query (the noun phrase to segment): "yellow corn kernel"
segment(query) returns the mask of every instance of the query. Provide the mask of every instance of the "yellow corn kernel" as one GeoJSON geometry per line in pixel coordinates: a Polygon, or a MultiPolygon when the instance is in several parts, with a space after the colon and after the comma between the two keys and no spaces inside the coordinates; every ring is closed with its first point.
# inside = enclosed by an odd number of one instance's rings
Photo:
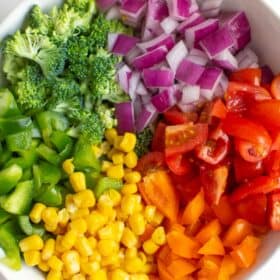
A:
{"type": "Polygon", "coordinates": [[[58,224],[56,223],[52,223],[54,224],[45,224],[45,229],[46,231],[54,233],[58,231],[58,227],[57,229],[58,224]]]}
{"type": "Polygon", "coordinates": [[[120,262],[119,255],[117,254],[113,254],[109,256],[107,256],[102,258],[101,263],[102,267],[111,266],[109,267],[114,266],[120,266],[120,262]]]}
{"type": "Polygon", "coordinates": [[[163,221],[164,217],[159,211],[156,211],[155,215],[151,223],[156,226],[160,225],[163,221]]]}
{"type": "Polygon", "coordinates": [[[84,273],[88,275],[92,275],[93,274],[99,270],[100,270],[101,267],[99,262],[95,261],[89,261],[89,262],[81,264],[81,269],[84,273]]]}
{"type": "Polygon", "coordinates": [[[49,267],[47,263],[42,261],[38,264],[38,268],[43,272],[48,272],[50,268],[49,267]]]}
{"type": "Polygon", "coordinates": [[[66,271],[71,275],[75,274],[80,272],[80,257],[78,253],[79,252],[73,251],[75,250],[71,250],[69,251],[64,253],[61,257],[65,267],[66,271]]]}
{"type": "Polygon", "coordinates": [[[124,178],[127,183],[139,183],[141,180],[141,174],[137,171],[130,171],[132,172],[127,172],[124,174],[124,178]]]}
{"type": "Polygon", "coordinates": [[[97,245],[97,241],[95,237],[91,236],[89,238],[88,236],[88,241],[91,248],[94,249],[95,249],[97,245]]]}
{"type": "Polygon", "coordinates": [[[133,151],[132,151],[128,153],[127,153],[124,158],[124,163],[127,167],[132,169],[136,167],[138,160],[137,154],[133,151]]]}
{"type": "Polygon", "coordinates": [[[138,253],[138,249],[135,247],[129,247],[131,248],[127,248],[125,251],[125,258],[133,258],[137,257],[138,253]]]}
{"type": "Polygon", "coordinates": [[[62,279],[62,275],[60,271],[57,271],[51,270],[48,274],[46,278],[46,280],[60,280],[62,279]]]}
{"type": "Polygon", "coordinates": [[[113,179],[122,179],[124,176],[124,172],[123,165],[119,164],[120,165],[112,165],[112,166],[108,168],[107,172],[107,176],[113,179]]]}
{"type": "Polygon", "coordinates": [[[98,231],[98,235],[99,239],[111,239],[119,242],[122,236],[124,228],[124,223],[119,221],[117,222],[115,222],[108,224],[102,228],[98,231]]]}
{"type": "Polygon", "coordinates": [[[121,191],[123,195],[129,194],[133,194],[137,193],[138,189],[137,184],[124,184],[122,189],[121,191]]]}
{"type": "Polygon", "coordinates": [[[141,235],[145,232],[146,222],[143,215],[140,213],[134,213],[129,217],[128,222],[130,227],[135,234],[139,236],[140,235],[141,235]]]}
{"type": "Polygon", "coordinates": [[[143,249],[146,254],[151,255],[155,254],[159,248],[160,247],[156,244],[151,239],[146,241],[143,244],[143,249]]]}
{"type": "Polygon", "coordinates": [[[137,245],[138,239],[134,232],[132,231],[127,227],[125,227],[123,233],[121,240],[121,243],[128,248],[133,248],[137,245]]]}
{"type": "Polygon", "coordinates": [[[56,256],[51,256],[51,258],[49,259],[47,263],[51,270],[60,271],[62,270],[63,266],[63,262],[56,256]]]}
{"type": "Polygon", "coordinates": [[[90,276],[89,280],[108,280],[107,273],[108,272],[104,269],[101,269],[95,272],[91,275],[90,276]]]}
{"type": "Polygon", "coordinates": [[[33,223],[37,224],[41,222],[42,216],[43,211],[47,208],[46,207],[44,204],[40,203],[36,203],[33,207],[29,215],[30,218],[33,223]]]}
{"type": "Polygon", "coordinates": [[[117,149],[113,147],[107,154],[107,158],[110,159],[112,159],[113,154],[117,153],[119,151],[117,149]]]}
{"type": "Polygon", "coordinates": [[[148,263],[144,264],[144,265],[141,272],[147,274],[155,274],[157,271],[157,266],[154,262],[152,263],[148,263]]]}
{"type": "Polygon", "coordinates": [[[24,262],[25,260],[26,265],[31,266],[36,266],[40,263],[41,259],[40,256],[40,252],[36,250],[31,250],[33,251],[28,251],[24,252],[23,256],[24,258],[24,262]]]}
{"type": "Polygon", "coordinates": [[[58,213],[57,208],[51,207],[47,207],[42,213],[42,219],[44,223],[50,226],[56,227],[58,223],[59,219],[58,218],[58,213]]]}
{"type": "Polygon", "coordinates": [[[94,155],[96,158],[100,158],[102,156],[103,152],[101,148],[96,145],[92,145],[92,151],[94,155]]]}
{"type": "Polygon", "coordinates": [[[69,214],[70,212],[70,214],[76,212],[78,209],[74,202],[73,197],[73,195],[72,194],[68,194],[67,196],[66,194],[65,203],[65,207],[69,214]]]}
{"type": "Polygon", "coordinates": [[[62,208],[64,209],[59,210],[58,215],[58,222],[59,226],[64,227],[68,224],[70,217],[70,216],[67,210],[65,209],[67,208],[62,208]]]}
{"type": "Polygon", "coordinates": [[[80,192],[73,195],[73,200],[77,207],[80,208],[90,208],[94,206],[95,206],[96,201],[95,196],[92,190],[86,189],[87,190],[80,191],[80,192]]]}
{"type": "Polygon", "coordinates": [[[72,276],[71,280],[86,280],[85,276],[83,274],[79,273],[80,274],[76,274],[72,276]]]}
{"type": "Polygon", "coordinates": [[[97,245],[98,250],[101,255],[105,257],[117,253],[119,249],[119,243],[113,240],[100,240],[97,245]]]}
{"type": "Polygon", "coordinates": [[[114,141],[113,145],[116,150],[121,150],[119,151],[123,150],[120,148],[120,144],[123,140],[123,136],[117,136],[114,140],[114,141]]]}
{"type": "Polygon", "coordinates": [[[93,254],[89,257],[89,261],[92,261],[101,262],[102,258],[101,254],[96,250],[93,250],[93,254]]]}
{"type": "Polygon", "coordinates": [[[86,217],[87,229],[89,233],[89,234],[93,235],[101,228],[107,223],[108,218],[104,215],[97,211],[92,211],[88,217],[86,217]]]}
{"type": "Polygon", "coordinates": [[[153,205],[147,205],[145,208],[144,212],[144,216],[148,223],[152,223],[155,217],[156,213],[156,207],[153,205]]]}
{"type": "Polygon", "coordinates": [[[72,278],[73,275],[67,272],[65,268],[62,270],[62,279],[68,280],[72,278]]]}
{"type": "Polygon", "coordinates": [[[69,229],[72,230],[76,231],[78,234],[82,234],[86,233],[87,229],[87,224],[86,220],[82,218],[80,218],[73,220],[69,225],[69,229]]]}
{"type": "Polygon", "coordinates": [[[98,204],[98,208],[101,214],[105,216],[107,220],[107,222],[112,222],[116,220],[117,213],[116,210],[101,203],[102,204],[98,204]]]}
{"type": "Polygon", "coordinates": [[[115,139],[118,135],[117,130],[114,128],[110,128],[112,129],[107,129],[105,132],[105,137],[107,141],[111,144],[113,144],[115,139]]]}
{"type": "Polygon", "coordinates": [[[124,215],[131,215],[139,210],[139,206],[141,203],[141,197],[138,195],[134,195],[135,194],[131,195],[127,195],[123,196],[121,203],[121,211],[122,211],[124,215]]]}
{"type": "Polygon", "coordinates": [[[149,279],[148,275],[144,274],[133,274],[131,275],[130,276],[130,280],[149,280],[149,279]]]}
{"type": "Polygon", "coordinates": [[[70,250],[74,245],[76,242],[78,235],[76,230],[69,230],[61,239],[61,243],[62,247],[66,249],[66,250],[70,250]]]}
{"type": "Polygon", "coordinates": [[[114,153],[112,156],[112,160],[113,164],[118,165],[122,165],[124,162],[124,154],[121,152],[116,152],[118,153],[114,153]]]}
{"type": "Polygon", "coordinates": [[[104,195],[109,197],[109,198],[112,202],[114,207],[119,205],[121,201],[121,195],[117,190],[113,189],[109,189],[104,192],[104,195]]]}
{"type": "Polygon", "coordinates": [[[119,143],[119,147],[122,151],[127,153],[133,151],[134,147],[135,149],[136,141],[136,135],[132,133],[125,133],[121,142],[119,143]]]}
{"type": "Polygon", "coordinates": [[[80,255],[80,256],[84,257],[84,256],[88,257],[88,256],[92,255],[93,251],[93,250],[89,241],[88,240],[85,236],[82,236],[77,239],[77,240],[74,247],[76,248],[80,255]]]}
{"type": "Polygon", "coordinates": [[[79,192],[86,189],[86,181],[85,174],[81,172],[75,172],[71,174],[69,178],[70,179],[70,183],[72,187],[75,192],[79,192]]]}
{"type": "Polygon", "coordinates": [[[130,275],[128,273],[121,269],[115,269],[115,270],[111,272],[111,276],[110,279],[113,280],[130,280],[130,275]]]}
{"type": "Polygon", "coordinates": [[[62,167],[65,172],[65,173],[69,175],[73,173],[75,168],[73,162],[73,158],[69,159],[67,159],[63,162],[62,167]]]}
{"type": "Polygon", "coordinates": [[[141,259],[137,257],[133,257],[135,258],[126,258],[124,262],[124,267],[127,272],[132,273],[138,273],[142,270],[144,265],[141,259]]]}
{"type": "Polygon", "coordinates": [[[161,226],[161,227],[156,228],[153,233],[151,238],[154,243],[160,246],[164,245],[166,242],[166,236],[165,232],[164,227],[161,226]]]}
{"type": "Polygon", "coordinates": [[[85,218],[89,216],[90,212],[88,208],[82,208],[80,209],[79,209],[73,213],[72,213],[70,217],[72,221],[78,219],[85,218]]]}
{"type": "Polygon", "coordinates": [[[19,242],[19,246],[22,252],[33,251],[40,250],[43,248],[44,244],[43,240],[42,239],[39,235],[32,235],[23,239],[19,242]]]}
{"type": "Polygon", "coordinates": [[[57,255],[64,252],[68,250],[68,248],[66,248],[63,246],[62,245],[62,241],[64,237],[66,234],[64,235],[59,235],[56,237],[55,244],[55,254],[57,255]]]}
{"type": "Polygon", "coordinates": [[[54,255],[55,249],[55,240],[51,238],[47,240],[44,245],[44,248],[43,248],[41,256],[43,261],[47,261],[48,260],[54,255]]]}
{"type": "Polygon", "coordinates": [[[112,162],[104,160],[103,162],[102,160],[101,171],[103,172],[107,172],[108,169],[113,165],[112,162]]]}
{"type": "Polygon", "coordinates": [[[141,251],[138,253],[138,256],[142,261],[145,265],[147,262],[147,257],[145,253],[141,251]]]}

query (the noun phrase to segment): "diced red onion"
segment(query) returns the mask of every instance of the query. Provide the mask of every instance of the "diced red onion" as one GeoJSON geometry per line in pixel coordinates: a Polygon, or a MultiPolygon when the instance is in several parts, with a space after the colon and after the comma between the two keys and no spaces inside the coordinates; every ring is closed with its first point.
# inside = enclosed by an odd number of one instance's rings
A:
{"type": "Polygon", "coordinates": [[[222,87],[220,83],[215,90],[214,95],[214,97],[221,98],[223,98],[225,93],[225,92],[222,87]]]}
{"type": "Polygon", "coordinates": [[[224,93],[225,91],[226,93],[226,89],[227,91],[229,80],[228,82],[228,78],[223,72],[223,74],[220,81],[220,85],[224,93]]]}
{"type": "Polygon", "coordinates": [[[203,73],[205,69],[204,67],[198,64],[196,64],[191,61],[187,59],[183,59],[178,68],[176,74],[176,79],[180,81],[190,85],[194,85],[196,84],[203,73]]]}
{"type": "Polygon", "coordinates": [[[99,9],[103,11],[105,11],[112,7],[112,6],[116,4],[117,0],[97,0],[96,2],[99,9]]]}
{"type": "Polygon", "coordinates": [[[169,11],[169,15],[178,20],[185,20],[190,14],[191,0],[167,0],[167,3],[169,11]]]}
{"type": "Polygon", "coordinates": [[[106,14],[106,19],[109,20],[117,20],[121,18],[121,15],[119,6],[115,5],[114,6],[110,8],[106,14]]]}
{"type": "Polygon", "coordinates": [[[261,67],[262,73],[262,79],[261,83],[264,84],[270,84],[272,81],[274,77],[274,75],[270,67],[266,65],[265,65],[261,67]]]}
{"type": "Polygon", "coordinates": [[[197,108],[196,104],[184,104],[179,102],[177,105],[182,112],[186,113],[193,112],[197,110],[197,108]]]}
{"type": "Polygon", "coordinates": [[[109,32],[108,37],[107,47],[110,52],[112,52],[113,49],[115,45],[119,35],[116,33],[110,33],[109,32]]]}
{"type": "Polygon", "coordinates": [[[164,46],[158,48],[143,54],[143,55],[136,57],[132,63],[135,68],[139,70],[142,70],[146,68],[150,68],[151,67],[164,61],[168,51],[167,52],[167,48],[164,46]]]}
{"type": "Polygon", "coordinates": [[[123,65],[118,71],[117,74],[117,78],[120,85],[120,86],[124,92],[129,93],[129,85],[130,79],[132,75],[132,71],[127,65],[123,65]]]}
{"type": "Polygon", "coordinates": [[[199,24],[205,20],[201,14],[199,13],[194,13],[190,16],[177,27],[177,31],[182,35],[184,35],[186,29],[199,24]]]}
{"type": "Polygon", "coordinates": [[[234,46],[234,41],[232,37],[231,33],[228,27],[229,26],[226,26],[210,34],[206,37],[200,41],[200,45],[202,49],[203,49],[210,59],[221,53],[221,52],[234,46]]]}
{"type": "Polygon", "coordinates": [[[199,100],[200,96],[200,86],[196,85],[188,85],[184,86],[182,93],[181,101],[179,101],[183,104],[188,104],[193,103],[199,100]]]}
{"type": "Polygon", "coordinates": [[[174,18],[170,17],[167,17],[163,20],[162,20],[160,24],[162,28],[166,34],[170,34],[178,27],[179,23],[174,18]]]}
{"type": "Polygon", "coordinates": [[[221,5],[223,1],[224,0],[205,0],[204,2],[203,0],[199,6],[201,13],[207,18],[211,17],[215,17],[220,13],[221,5]]]}
{"type": "Polygon", "coordinates": [[[201,90],[200,92],[201,96],[210,101],[213,97],[216,89],[219,84],[223,74],[223,71],[219,68],[213,67],[210,67],[206,68],[198,82],[198,83],[200,86],[201,90]]]}
{"type": "Polygon", "coordinates": [[[246,48],[242,50],[236,55],[237,62],[238,60],[238,68],[240,69],[244,68],[248,68],[252,66],[254,64],[258,64],[258,57],[253,50],[249,48],[246,48]]]}
{"type": "Polygon", "coordinates": [[[120,55],[126,55],[129,51],[133,49],[139,41],[139,39],[135,37],[122,34],[110,33],[108,37],[108,41],[110,42],[111,41],[115,43],[111,44],[114,46],[109,46],[109,51],[110,51],[115,54],[120,55]]]}
{"type": "Polygon", "coordinates": [[[142,82],[140,81],[138,84],[137,89],[136,87],[136,91],[137,95],[142,95],[140,96],[147,95],[148,95],[148,92],[146,88],[142,82]]]}
{"type": "Polygon", "coordinates": [[[219,23],[217,19],[209,19],[196,25],[186,29],[185,33],[185,37],[187,45],[190,48],[196,47],[198,45],[199,41],[205,37],[209,34],[216,31],[218,29],[219,23]]]}
{"type": "Polygon", "coordinates": [[[192,48],[194,49],[191,49],[188,56],[188,60],[192,61],[193,63],[198,64],[204,66],[208,63],[209,59],[207,55],[202,51],[198,49],[192,48]]]}
{"type": "Polygon", "coordinates": [[[226,69],[232,71],[237,69],[238,67],[238,63],[236,59],[227,48],[226,50],[225,50],[216,56],[214,58],[213,62],[218,66],[224,69],[226,69]]]}
{"type": "Polygon", "coordinates": [[[133,103],[131,102],[125,102],[121,103],[115,104],[115,114],[118,124],[117,126],[119,135],[120,134],[124,134],[126,132],[134,132],[135,130],[134,122],[135,124],[134,115],[134,110],[133,103]]]}
{"type": "Polygon", "coordinates": [[[134,119],[138,119],[137,118],[139,115],[142,109],[142,101],[140,96],[136,96],[135,100],[133,101],[134,113],[134,119]]]}
{"type": "Polygon", "coordinates": [[[141,55],[142,53],[142,51],[137,47],[135,47],[129,51],[126,55],[125,57],[125,61],[126,61],[128,65],[132,65],[133,62],[136,57],[141,55]]]}
{"type": "Polygon", "coordinates": [[[174,106],[176,103],[175,89],[174,87],[170,87],[170,88],[163,89],[161,92],[155,95],[151,98],[151,102],[160,114],[161,113],[162,113],[174,106]]]}
{"type": "Polygon", "coordinates": [[[199,11],[199,7],[196,0],[191,0],[191,5],[189,11],[189,15],[193,15],[191,14],[195,13],[199,11]]]}
{"type": "Polygon", "coordinates": [[[187,56],[188,52],[187,47],[186,49],[185,43],[181,40],[170,50],[166,57],[166,59],[170,67],[174,72],[175,73],[179,65],[183,59],[187,56]]]}
{"type": "Polygon", "coordinates": [[[156,108],[150,103],[145,105],[144,105],[141,112],[136,120],[135,127],[136,125],[136,130],[137,132],[141,132],[142,131],[154,121],[158,114],[156,108]]]}
{"type": "Polygon", "coordinates": [[[135,100],[136,96],[136,90],[141,78],[141,74],[140,73],[135,71],[136,72],[133,72],[129,80],[129,92],[128,92],[131,99],[131,100],[135,100]]]}
{"type": "Polygon", "coordinates": [[[148,95],[144,95],[140,96],[141,98],[142,104],[145,104],[143,105],[150,103],[151,101],[151,96],[149,93],[148,95]]]}
{"type": "Polygon", "coordinates": [[[156,88],[169,87],[173,85],[174,83],[174,73],[172,70],[168,69],[144,69],[143,72],[143,77],[144,83],[147,88],[156,88]]]}
{"type": "Polygon", "coordinates": [[[175,44],[175,40],[173,35],[169,34],[163,34],[149,41],[144,42],[137,44],[140,49],[144,51],[151,51],[160,47],[165,46],[169,51],[175,44]]]}

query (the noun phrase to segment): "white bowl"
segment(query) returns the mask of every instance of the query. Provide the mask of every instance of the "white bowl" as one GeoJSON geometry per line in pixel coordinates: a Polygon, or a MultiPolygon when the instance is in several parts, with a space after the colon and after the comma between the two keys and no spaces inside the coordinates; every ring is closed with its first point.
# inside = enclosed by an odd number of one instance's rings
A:
{"type": "MultiPolygon", "coordinates": [[[[224,10],[244,10],[248,15],[252,29],[252,48],[256,51],[262,62],[271,66],[275,73],[280,72],[280,0],[224,0],[223,7],[224,10]]],[[[242,271],[234,278],[240,280],[276,280],[280,279],[280,233],[269,233],[264,238],[261,247],[259,251],[257,260],[255,264],[251,269],[242,271]]],[[[12,11],[0,24],[0,40],[9,34],[11,34],[19,28],[30,8],[35,4],[40,5],[44,10],[48,10],[54,5],[60,4],[62,0],[23,0],[12,11]]],[[[45,278],[37,270],[24,266],[20,272],[15,272],[0,264],[0,280],[40,280],[45,278]]],[[[4,11],[11,7],[11,3],[7,4],[7,0],[1,0],[1,11],[0,15],[5,13],[4,11]]],[[[18,2],[18,0],[12,0],[18,2]]]]}

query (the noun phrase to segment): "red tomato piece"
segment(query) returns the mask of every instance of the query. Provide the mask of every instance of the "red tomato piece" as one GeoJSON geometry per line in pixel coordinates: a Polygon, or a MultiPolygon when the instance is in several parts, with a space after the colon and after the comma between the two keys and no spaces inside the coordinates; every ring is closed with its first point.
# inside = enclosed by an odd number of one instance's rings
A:
{"type": "Polygon", "coordinates": [[[269,223],[272,230],[279,231],[280,229],[280,192],[276,192],[268,195],[268,211],[269,223]]]}
{"type": "Polygon", "coordinates": [[[230,76],[230,80],[235,82],[246,83],[256,86],[260,86],[262,78],[262,70],[259,68],[245,68],[247,69],[243,69],[233,72],[230,76]]]}
{"type": "Polygon", "coordinates": [[[263,175],[264,170],[263,163],[262,161],[254,162],[254,163],[246,161],[242,158],[240,156],[236,156],[234,159],[233,163],[234,165],[234,169],[235,179],[237,183],[240,183],[245,181],[246,180],[261,176],[262,175],[263,175]]]}
{"type": "Polygon", "coordinates": [[[186,153],[194,149],[196,146],[204,144],[207,138],[208,130],[208,124],[197,124],[189,123],[187,124],[181,125],[167,126],[165,136],[165,145],[166,149],[165,152],[167,157],[178,154],[186,153]]]}
{"type": "Polygon", "coordinates": [[[237,215],[241,218],[242,218],[255,225],[263,226],[266,224],[267,220],[267,198],[265,194],[256,194],[258,195],[253,195],[241,200],[235,204],[234,205],[237,215]]]}
{"type": "Polygon", "coordinates": [[[267,194],[273,191],[278,190],[280,189],[280,184],[277,179],[267,176],[259,176],[261,177],[254,178],[240,186],[236,188],[232,194],[231,193],[230,200],[233,202],[237,202],[249,196],[259,194],[267,194]]]}
{"type": "Polygon", "coordinates": [[[229,137],[219,128],[216,129],[216,130],[211,133],[206,143],[196,149],[196,153],[197,157],[209,164],[215,165],[222,161],[226,156],[228,154],[229,148],[229,137]]]}
{"type": "Polygon", "coordinates": [[[228,175],[229,171],[227,166],[216,166],[211,168],[203,167],[201,168],[201,172],[200,174],[202,186],[203,187],[206,200],[210,205],[214,204],[216,205],[218,204],[221,197],[225,191],[226,190],[228,175]]]}
{"type": "Polygon", "coordinates": [[[146,154],[138,160],[136,168],[137,172],[138,171],[144,176],[151,172],[164,168],[165,164],[165,160],[164,153],[160,152],[151,152],[147,154],[146,154]]]}
{"type": "Polygon", "coordinates": [[[274,131],[270,132],[271,138],[272,140],[271,151],[278,150],[280,150],[280,131],[278,130],[276,131],[274,131]]]}
{"type": "Polygon", "coordinates": [[[189,159],[188,156],[181,154],[177,154],[167,157],[166,158],[166,163],[170,170],[175,174],[181,176],[192,173],[192,164],[189,159]]]}
{"type": "Polygon", "coordinates": [[[152,151],[155,151],[164,152],[165,146],[165,139],[164,141],[165,134],[166,124],[162,123],[164,122],[159,122],[157,125],[152,141],[151,147],[152,151]]]}
{"type": "Polygon", "coordinates": [[[226,117],[227,113],[227,109],[224,103],[221,99],[218,99],[213,102],[212,107],[210,112],[210,116],[216,117],[220,119],[224,119],[226,117]]]}
{"type": "Polygon", "coordinates": [[[272,151],[269,155],[264,161],[265,170],[267,174],[273,177],[277,177],[280,176],[280,151],[272,151]]]}
{"type": "Polygon", "coordinates": [[[271,93],[274,98],[279,100],[280,98],[280,75],[279,75],[277,76],[273,79],[273,80],[271,84],[271,93]]]}
{"type": "Polygon", "coordinates": [[[182,112],[179,108],[175,106],[169,110],[163,113],[164,118],[167,124],[172,125],[184,124],[190,122],[195,122],[197,119],[197,113],[191,113],[193,112],[187,113],[182,112]]]}

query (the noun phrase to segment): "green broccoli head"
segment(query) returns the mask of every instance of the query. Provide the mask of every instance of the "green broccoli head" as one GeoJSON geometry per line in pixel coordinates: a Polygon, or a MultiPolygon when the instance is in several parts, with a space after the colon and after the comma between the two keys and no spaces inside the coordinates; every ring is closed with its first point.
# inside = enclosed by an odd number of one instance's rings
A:
{"type": "Polygon", "coordinates": [[[96,12],[96,5],[95,0],[67,0],[66,3],[77,11],[79,11],[85,13],[90,13],[92,14],[96,12]]]}
{"type": "Polygon", "coordinates": [[[97,113],[99,116],[102,122],[105,129],[110,129],[117,126],[117,121],[115,117],[115,108],[103,103],[99,106],[97,108],[97,113]]]}
{"type": "Polygon", "coordinates": [[[138,156],[138,157],[142,157],[145,154],[149,152],[150,145],[153,137],[153,134],[150,128],[148,127],[142,131],[142,132],[137,135],[137,140],[135,148],[135,151],[138,156]]]}
{"type": "Polygon", "coordinates": [[[31,31],[33,30],[27,29],[23,34],[18,31],[7,41],[4,49],[4,53],[12,56],[25,58],[33,61],[39,64],[46,78],[52,78],[62,73],[64,67],[66,56],[65,48],[61,47],[57,47],[54,43],[52,43],[48,37],[40,34],[36,34],[31,31]]]}

